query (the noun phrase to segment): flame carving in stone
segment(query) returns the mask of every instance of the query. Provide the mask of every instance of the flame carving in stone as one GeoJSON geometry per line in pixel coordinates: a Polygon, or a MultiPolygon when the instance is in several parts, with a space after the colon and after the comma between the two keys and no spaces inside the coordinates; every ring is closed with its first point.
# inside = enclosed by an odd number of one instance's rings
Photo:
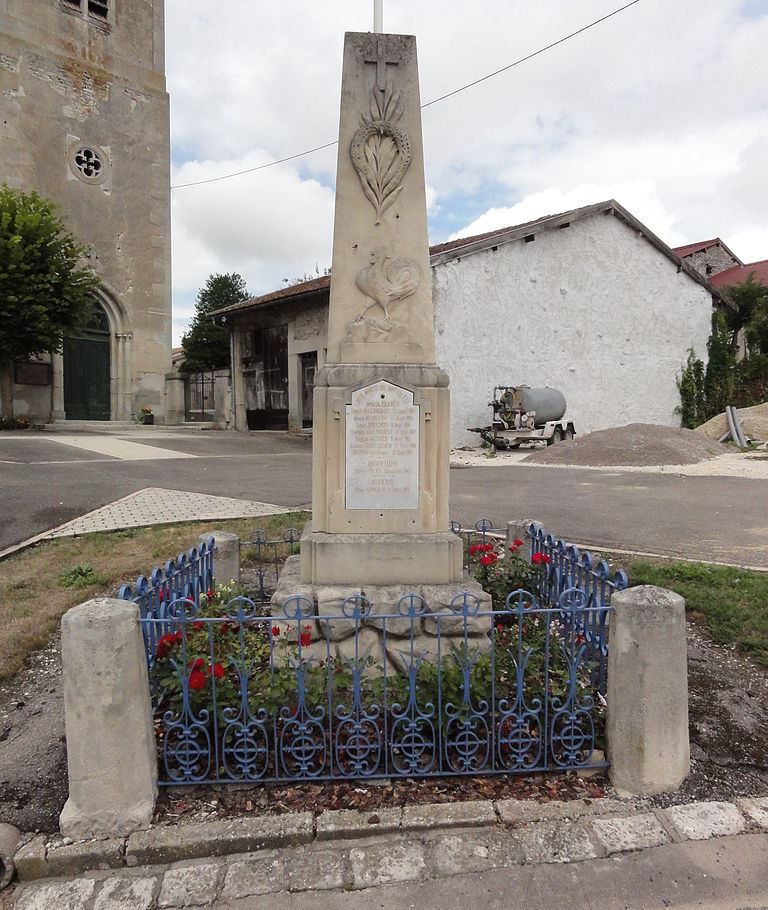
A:
{"type": "Polygon", "coordinates": [[[383,212],[394,202],[402,189],[402,182],[412,158],[410,139],[405,129],[397,125],[404,111],[400,93],[394,91],[392,82],[388,81],[383,92],[374,86],[371,95],[370,118],[362,114],[362,124],[353,137],[350,148],[351,158],[360,179],[364,194],[376,211],[376,224],[380,223],[383,212]]]}

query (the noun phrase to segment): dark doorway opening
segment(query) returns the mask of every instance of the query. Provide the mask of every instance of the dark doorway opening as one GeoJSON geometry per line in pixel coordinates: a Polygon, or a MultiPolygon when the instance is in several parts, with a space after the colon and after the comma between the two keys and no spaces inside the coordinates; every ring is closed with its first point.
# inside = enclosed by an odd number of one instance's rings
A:
{"type": "Polygon", "coordinates": [[[252,354],[247,357],[244,368],[247,425],[249,430],[288,429],[288,380],[287,325],[254,330],[252,334],[252,354]]]}
{"type": "Polygon", "coordinates": [[[109,420],[111,415],[110,398],[110,332],[107,317],[102,307],[94,300],[92,311],[84,328],[75,335],[64,340],[63,352],[64,372],[64,409],[67,420],[109,420]]]}
{"type": "Polygon", "coordinates": [[[301,417],[303,428],[311,428],[313,424],[313,394],[315,377],[318,359],[316,351],[300,354],[301,372],[301,406],[302,410],[301,417]]]}

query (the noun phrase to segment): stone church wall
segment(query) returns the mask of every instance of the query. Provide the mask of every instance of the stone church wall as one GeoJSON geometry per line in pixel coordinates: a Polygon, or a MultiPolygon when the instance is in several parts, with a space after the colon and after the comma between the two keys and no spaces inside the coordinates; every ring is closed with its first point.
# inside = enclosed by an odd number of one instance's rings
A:
{"type": "MultiPolygon", "coordinates": [[[[92,250],[91,263],[104,282],[101,301],[110,322],[111,372],[111,418],[127,420],[143,405],[149,405],[162,420],[171,344],[169,160],[169,106],[165,89],[163,0],[110,0],[106,22],[88,15],[87,1],[49,0],[0,0],[0,180],[20,189],[33,190],[57,203],[69,229],[92,250]]],[[[54,363],[53,416],[62,416],[61,357],[54,363]]]]}

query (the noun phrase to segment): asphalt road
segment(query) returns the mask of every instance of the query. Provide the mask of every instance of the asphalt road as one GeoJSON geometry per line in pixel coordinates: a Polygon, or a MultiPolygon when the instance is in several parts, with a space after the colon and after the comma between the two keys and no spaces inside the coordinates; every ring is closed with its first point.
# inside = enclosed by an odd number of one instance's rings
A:
{"type": "MultiPolygon", "coordinates": [[[[514,517],[538,518],[553,534],[590,545],[701,559],[710,559],[768,568],[768,483],[758,480],[727,477],[685,477],[677,475],[510,465],[454,468],[451,472],[451,517],[466,524],[486,516],[499,525],[514,517]]],[[[3,434],[0,438],[0,550],[147,486],[228,496],[306,509],[311,503],[311,440],[278,433],[239,434],[213,431],[172,433],[158,429],[119,437],[158,450],[158,456],[131,461],[59,443],[55,434],[3,434]]]]}

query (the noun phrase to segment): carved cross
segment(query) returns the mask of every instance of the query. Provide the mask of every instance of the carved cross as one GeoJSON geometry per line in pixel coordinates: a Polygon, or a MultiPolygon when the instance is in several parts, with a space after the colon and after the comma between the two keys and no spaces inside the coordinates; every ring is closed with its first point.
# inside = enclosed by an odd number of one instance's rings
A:
{"type": "Polygon", "coordinates": [[[385,91],[386,65],[399,65],[400,59],[387,59],[382,40],[377,40],[377,48],[376,59],[365,59],[363,63],[370,64],[375,64],[377,68],[376,79],[376,88],[383,92],[385,91]]]}

